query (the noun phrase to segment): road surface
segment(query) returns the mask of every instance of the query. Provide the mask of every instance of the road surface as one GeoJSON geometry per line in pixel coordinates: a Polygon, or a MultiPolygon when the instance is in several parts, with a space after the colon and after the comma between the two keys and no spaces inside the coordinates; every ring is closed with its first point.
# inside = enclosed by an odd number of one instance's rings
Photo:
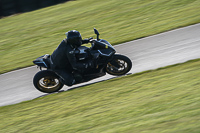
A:
{"type": "MultiPolygon", "coordinates": [[[[196,24],[191,26],[190,26],[159,34],[125,43],[115,46],[118,53],[128,56],[132,60],[133,66],[130,73],[136,73],[141,72],[146,70],[150,70],[170,65],[184,62],[193,59],[200,58],[200,24],[196,24]]],[[[0,106],[8,105],[17,103],[28,100],[34,99],[38,97],[45,96],[46,94],[38,91],[33,87],[32,80],[34,75],[38,70],[35,65],[24,69],[14,71],[0,75],[0,106]]],[[[74,86],[70,87],[65,86],[62,90],[72,89],[83,85],[105,80],[115,77],[110,75],[106,75],[106,76],[93,80],[87,83],[74,86]]]]}

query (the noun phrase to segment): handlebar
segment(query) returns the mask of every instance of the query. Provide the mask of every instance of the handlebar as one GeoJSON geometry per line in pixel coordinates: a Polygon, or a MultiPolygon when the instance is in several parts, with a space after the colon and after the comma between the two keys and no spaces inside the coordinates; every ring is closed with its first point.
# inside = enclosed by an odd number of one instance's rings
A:
{"type": "Polygon", "coordinates": [[[92,45],[93,48],[94,46],[100,48],[108,48],[108,45],[104,43],[99,41],[96,39],[92,39],[89,41],[92,45]]]}

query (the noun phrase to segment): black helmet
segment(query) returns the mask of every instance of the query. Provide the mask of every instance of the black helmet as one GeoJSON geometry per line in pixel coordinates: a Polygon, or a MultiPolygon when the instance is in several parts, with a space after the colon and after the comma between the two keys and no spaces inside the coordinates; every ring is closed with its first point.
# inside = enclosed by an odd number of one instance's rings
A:
{"type": "Polygon", "coordinates": [[[73,45],[71,46],[75,48],[81,46],[82,44],[82,39],[81,35],[78,31],[74,30],[70,31],[69,30],[66,34],[67,38],[67,41],[71,44],[69,45],[73,45]]]}

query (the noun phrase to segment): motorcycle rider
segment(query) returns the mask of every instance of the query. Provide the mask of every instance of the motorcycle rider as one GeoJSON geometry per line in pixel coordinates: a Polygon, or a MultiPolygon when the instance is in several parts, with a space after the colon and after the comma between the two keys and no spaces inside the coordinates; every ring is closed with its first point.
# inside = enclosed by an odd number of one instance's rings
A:
{"type": "MultiPolygon", "coordinates": [[[[89,39],[84,39],[83,41],[81,35],[78,31],[74,30],[73,30],[66,32],[66,37],[59,45],[56,49],[51,55],[50,60],[51,68],[61,77],[62,81],[65,85],[72,86],[76,81],[72,72],[72,70],[76,70],[78,72],[82,72],[94,67],[94,65],[93,61],[89,61],[84,63],[77,62],[75,55],[75,52],[76,48],[77,48],[83,44],[88,43],[89,43],[89,39]]],[[[80,76],[82,75],[77,75],[80,76]]],[[[80,80],[80,77],[79,78],[80,80]]]]}

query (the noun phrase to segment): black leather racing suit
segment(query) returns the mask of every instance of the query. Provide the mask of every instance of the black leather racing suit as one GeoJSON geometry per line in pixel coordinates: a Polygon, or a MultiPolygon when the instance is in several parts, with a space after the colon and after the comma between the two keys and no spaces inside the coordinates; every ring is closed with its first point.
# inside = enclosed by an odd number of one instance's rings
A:
{"type": "MultiPolygon", "coordinates": [[[[77,62],[74,51],[75,49],[69,44],[68,43],[66,39],[64,39],[59,45],[56,49],[51,55],[50,60],[51,68],[63,79],[64,83],[65,84],[69,86],[73,85],[75,82],[75,80],[72,74],[72,70],[83,71],[86,69],[87,69],[88,65],[87,63],[83,63],[77,62]]],[[[84,40],[82,40],[82,44],[87,43],[90,41],[87,39],[84,40]]]]}

